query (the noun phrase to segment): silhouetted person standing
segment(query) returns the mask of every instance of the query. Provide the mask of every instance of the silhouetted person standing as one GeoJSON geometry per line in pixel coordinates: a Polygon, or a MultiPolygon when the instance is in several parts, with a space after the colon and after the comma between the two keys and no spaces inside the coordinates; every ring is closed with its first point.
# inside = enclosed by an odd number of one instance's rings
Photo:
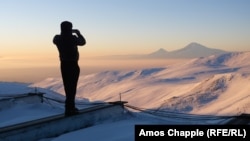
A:
{"type": "Polygon", "coordinates": [[[53,39],[53,43],[57,46],[59,52],[60,62],[60,66],[63,83],[66,96],[65,105],[65,115],[67,116],[74,115],[78,113],[78,109],[75,106],[75,98],[77,89],[77,85],[80,72],[80,69],[78,63],[79,57],[78,46],[82,46],[86,44],[85,38],[81,35],[80,31],[75,29],[72,29],[73,26],[71,22],[67,21],[63,21],[61,24],[61,34],[59,35],[55,35],[53,39]]]}

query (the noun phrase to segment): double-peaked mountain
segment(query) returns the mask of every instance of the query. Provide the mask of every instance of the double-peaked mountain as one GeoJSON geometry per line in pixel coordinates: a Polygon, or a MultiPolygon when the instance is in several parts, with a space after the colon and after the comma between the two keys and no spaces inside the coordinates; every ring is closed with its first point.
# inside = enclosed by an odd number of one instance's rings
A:
{"type": "Polygon", "coordinates": [[[207,47],[198,43],[192,42],[183,48],[169,52],[163,49],[162,48],[152,53],[145,55],[145,58],[179,58],[189,58],[206,57],[212,55],[223,54],[228,52],[223,50],[218,49],[210,48],[207,47]]]}
{"type": "Polygon", "coordinates": [[[172,59],[170,58],[177,59],[189,58],[206,57],[212,55],[217,55],[227,53],[229,52],[223,50],[211,48],[209,48],[205,46],[195,42],[193,42],[183,47],[183,48],[172,51],[166,51],[165,49],[161,48],[158,50],[154,52],[148,54],[132,55],[121,55],[105,56],[99,57],[102,59],[172,59]]]}

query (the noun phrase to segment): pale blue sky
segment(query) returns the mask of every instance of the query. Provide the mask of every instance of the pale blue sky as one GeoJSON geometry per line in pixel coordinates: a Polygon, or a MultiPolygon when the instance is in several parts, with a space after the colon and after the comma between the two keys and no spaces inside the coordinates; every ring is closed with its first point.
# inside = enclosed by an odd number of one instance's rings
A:
{"type": "MultiPolygon", "coordinates": [[[[208,47],[221,49],[229,51],[250,51],[250,0],[0,0],[0,16],[1,20],[0,25],[0,81],[6,80],[19,81],[33,81],[39,77],[53,77],[60,74],[59,69],[59,60],[57,48],[52,42],[54,35],[60,33],[60,23],[65,20],[71,21],[74,27],[80,30],[87,40],[87,44],[83,48],[79,49],[80,55],[80,62],[83,66],[83,73],[101,66],[107,69],[117,64],[123,68],[129,66],[129,64],[118,62],[97,62],[93,60],[89,60],[83,57],[88,57],[108,55],[139,54],[147,54],[162,48],[171,51],[182,48],[192,42],[197,42],[208,47]],[[48,69],[48,67],[54,67],[54,69],[48,69]]],[[[133,66],[140,66],[144,63],[150,64],[149,61],[137,64],[129,62],[133,66]]]]}
{"type": "Polygon", "coordinates": [[[242,51],[249,50],[250,44],[250,0],[2,0],[0,3],[0,15],[1,19],[0,26],[1,30],[0,35],[1,40],[0,45],[1,50],[0,56],[23,55],[32,55],[37,56],[47,54],[45,55],[57,56],[57,51],[55,47],[52,43],[52,39],[54,35],[60,32],[60,22],[64,20],[68,20],[72,22],[74,27],[79,29],[85,37],[88,42],[82,51],[82,55],[91,55],[95,56],[102,55],[125,54],[136,54],[149,53],[158,49],[163,48],[169,51],[178,49],[183,47],[191,42],[197,42],[209,47],[222,49],[232,51],[242,51]]]}

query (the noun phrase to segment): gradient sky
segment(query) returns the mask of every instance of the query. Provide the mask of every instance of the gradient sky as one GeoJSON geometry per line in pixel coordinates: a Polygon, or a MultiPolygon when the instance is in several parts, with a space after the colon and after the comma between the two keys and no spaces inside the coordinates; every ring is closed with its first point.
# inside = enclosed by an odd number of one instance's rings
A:
{"type": "Polygon", "coordinates": [[[0,26],[1,30],[0,35],[0,59],[10,60],[13,59],[19,60],[33,58],[34,62],[31,62],[29,65],[35,62],[35,58],[40,59],[41,63],[45,59],[52,59],[59,56],[57,50],[51,41],[54,35],[60,33],[60,25],[61,21],[68,20],[73,23],[73,28],[79,29],[86,39],[87,43],[80,51],[81,57],[90,56],[133,54],[143,54],[150,53],[161,48],[171,51],[182,48],[191,42],[197,42],[208,47],[222,49],[229,51],[248,51],[250,46],[250,0],[0,0],[0,15],[1,19],[0,26]]]}

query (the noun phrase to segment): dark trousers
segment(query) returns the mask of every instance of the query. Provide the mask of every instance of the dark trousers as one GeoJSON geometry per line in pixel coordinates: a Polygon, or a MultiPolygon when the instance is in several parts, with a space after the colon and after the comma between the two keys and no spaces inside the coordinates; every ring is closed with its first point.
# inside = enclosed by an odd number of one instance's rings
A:
{"type": "Polygon", "coordinates": [[[77,84],[80,72],[80,67],[79,69],[78,62],[76,61],[61,61],[61,71],[63,82],[65,92],[66,96],[65,105],[66,110],[71,110],[75,108],[75,98],[77,90],[77,84]]]}

